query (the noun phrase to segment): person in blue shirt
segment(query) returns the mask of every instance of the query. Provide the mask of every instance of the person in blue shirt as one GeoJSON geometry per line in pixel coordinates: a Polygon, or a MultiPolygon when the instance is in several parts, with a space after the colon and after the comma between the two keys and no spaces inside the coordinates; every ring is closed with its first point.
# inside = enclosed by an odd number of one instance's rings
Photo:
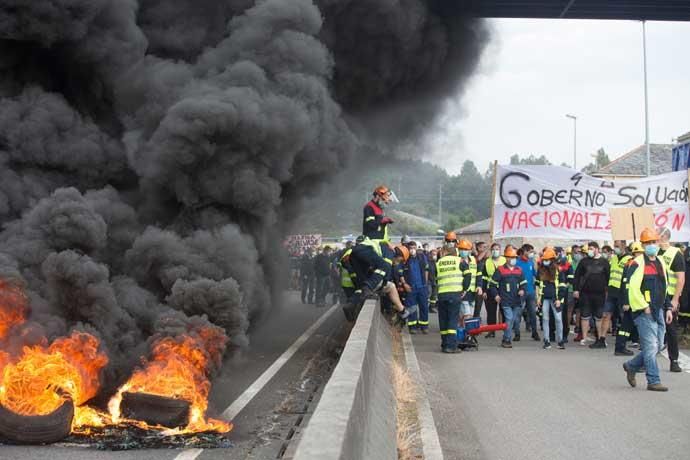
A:
{"type": "Polygon", "coordinates": [[[402,280],[404,289],[406,293],[405,298],[405,303],[406,307],[410,308],[416,305],[419,312],[411,315],[408,319],[408,325],[410,333],[414,334],[419,330],[424,334],[428,334],[429,320],[429,294],[428,290],[429,272],[429,265],[426,257],[417,248],[416,242],[412,241],[407,245],[410,255],[409,259],[403,265],[403,276],[402,280]]]}
{"type": "MultiPolygon", "coordinates": [[[[536,297],[535,280],[537,274],[535,260],[535,251],[533,246],[529,244],[524,244],[521,248],[521,253],[518,258],[517,265],[521,270],[525,279],[526,283],[524,287],[525,294],[522,299],[523,310],[526,310],[528,316],[529,324],[533,340],[537,341],[541,340],[537,330],[536,297]]],[[[514,331],[515,336],[514,341],[520,341],[520,317],[514,323],[515,326],[514,331]]]]}

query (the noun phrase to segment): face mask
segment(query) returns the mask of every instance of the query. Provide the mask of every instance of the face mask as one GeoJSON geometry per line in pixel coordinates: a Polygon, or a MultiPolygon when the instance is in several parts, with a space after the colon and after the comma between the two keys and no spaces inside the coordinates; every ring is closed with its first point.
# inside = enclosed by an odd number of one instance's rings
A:
{"type": "Polygon", "coordinates": [[[410,251],[409,252],[411,257],[415,257],[417,253],[416,249],[410,249],[410,251]]]}
{"type": "Polygon", "coordinates": [[[465,250],[461,250],[459,251],[460,257],[465,258],[469,256],[470,252],[471,251],[465,250]]]}
{"type": "Polygon", "coordinates": [[[655,244],[650,244],[644,247],[646,256],[656,256],[658,252],[658,246],[655,244]]]}
{"type": "Polygon", "coordinates": [[[492,256],[495,260],[496,259],[500,257],[500,250],[492,250],[492,256]]]}
{"type": "Polygon", "coordinates": [[[432,257],[432,260],[436,261],[437,259],[437,255],[433,254],[435,255],[430,256],[432,257]]]}
{"type": "Polygon", "coordinates": [[[534,259],[535,257],[535,253],[531,252],[529,253],[528,254],[528,258],[530,259],[534,259]]]}
{"type": "Polygon", "coordinates": [[[544,262],[543,260],[543,264],[546,268],[547,267],[551,265],[551,260],[545,260],[544,262]]]}
{"type": "Polygon", "coordinates": [[[514,258],[512,258],[508,260],[509,264],[509,265],[514,266],[516,265],[517,260],[514,258]]]}
{"type": "Polygon", "coordinates": [[[620,248],[616,247],[615,249],[614,247],[614,253],[618,256],[622,254],[622,250],[620,248]]]}
{"type": "Polygon", "coordinates": [[[592,250],[588,250],[587,255],[588,257],[593,258],[594,256],[594,251],[592,250]]]}
{"type": "Polygon", "coordinates": [[[573,256],[573,257],[575,261],[579,261],[582,260],[582,254],[578,253],[573,256]]]}

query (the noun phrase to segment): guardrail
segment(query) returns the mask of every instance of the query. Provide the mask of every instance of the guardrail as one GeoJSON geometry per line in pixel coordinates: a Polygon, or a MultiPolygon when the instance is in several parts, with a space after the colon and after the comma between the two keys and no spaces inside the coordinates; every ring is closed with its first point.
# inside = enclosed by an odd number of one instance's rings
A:
{"type": "Polygon", "coordinates": [[[320,400],[300,439],[294,458],[296,460],[342,460],[375,459],[380,460],[397,459],[395,402],[392,384],[392,339],[390,327],[380,313],[375,300],[365,302],[338,363],[324,390],[320,400]]]}

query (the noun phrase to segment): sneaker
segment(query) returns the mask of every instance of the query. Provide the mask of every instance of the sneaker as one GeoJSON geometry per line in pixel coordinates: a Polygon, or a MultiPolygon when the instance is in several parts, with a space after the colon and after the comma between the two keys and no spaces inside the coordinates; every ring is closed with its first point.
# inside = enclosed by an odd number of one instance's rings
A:
{"type": "Polygon", "coordinates": [[[532,333],[532,336],[531,336],[534,341],[540,341],[541,339],[538,333],[536,331],[532,333]]]}
{"type": "Polygon", "coordinates": [[[635,349],[639,348],[639,343],[635,342],[632,342],[630,345],[631,348],[635,348],[635,349]]]}
{"type": "Polygon", "coordinates": [[[454,354],[458,352],[458,350],[457,349],[449,348],[442,348],[442,353],[450,354],[454,354]]]}
{"type": "Polygon", "coordinates": [[[682,372],[682,368],[679,365],[678,361],[671,361],[670,366],[670,372],[682,372]]]}
{"type": "Polygon", "coordinates": [[[635,353],[632,351],[626,348],[621,350],[616,350],[614,353],[615,356],[633,356],[635,353]]]}
{"type": "Polygon", "coordinates": [[[583,339],[582,334],[580,333],[578,333],[575,338],[575,342],[581,342],[583,339]]]}
{"type": "Polygon", "coordinates": [[[507,341],[503,341],[501,344],[501,347],[504,348],[512,348],[512,343],[507,341]]]}
{"type": "Polygon", "coordinates": [[[513,339],[513,341],[518,342],[520,341],[520,335],[518,334],[519,335],[515,335],[513,339]]]}
{"type": "Polygon", "coordinates": [[[413,328],[410,328],[409,330],[409,334],[414,335],[418,334],[417,333],[417,330],[413,328]]]}
{"type": "Polygon", "coordinates": [[[647,386],[647,390],[651,391],[662,392],[667,392],[669,388],[659,383],[655,383],[657,384],[648,384],[647,386]]]}
{"type": "Polygon", "coordinates": [[[636,373],[629,368],[627,364],[628,363],[623,363],[623,368],[626,373],[626,377],[627,381],[631,387],[636,387],[636,373]]]}
{"type": "Polygon", "coordinates": [[[579,343],[581,346],[585,346],[587,345],[586,340],[583,339],[579,341],[579,343]]]}
{"type": "Polygon", "coordinates": [[[552,347],[551,348],[551,343],[549,341],[545,341],[543,345],[543,349],[551,349],[552,347]]]}
{"type": "Polygon", "coordinates": [[[558,343],[558,349],[564,350],[565,348],[565,341],[562,341],[558,343]]]}

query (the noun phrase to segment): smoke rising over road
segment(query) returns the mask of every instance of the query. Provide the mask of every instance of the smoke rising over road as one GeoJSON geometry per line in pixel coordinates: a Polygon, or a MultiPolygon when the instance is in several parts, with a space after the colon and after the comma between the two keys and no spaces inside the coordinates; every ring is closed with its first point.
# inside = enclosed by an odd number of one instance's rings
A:
{"type": "Polygon", "coordinates": [[[419,134],[432,121],[445,97],[459,91],[475,67],[489,34],[482,21],[466,18],[450,2],[414,0],[225,0],[46,0],[40,1],[0,0],[0,222],[0,274],[22,281],[30,298],[32,326],[55,338],[75,328],[96,332],[108,352],[109,390],[126,376],[155,338],[195,328],[200,321],[209,321],[225,329],[231,345],[244,347],[251,319],[271,305],[271,287],[280,273],[280,244],[284,226],[299,215],[299,202],[348,165],[362,144],[373,141],[389,145],[419,134]]]}

